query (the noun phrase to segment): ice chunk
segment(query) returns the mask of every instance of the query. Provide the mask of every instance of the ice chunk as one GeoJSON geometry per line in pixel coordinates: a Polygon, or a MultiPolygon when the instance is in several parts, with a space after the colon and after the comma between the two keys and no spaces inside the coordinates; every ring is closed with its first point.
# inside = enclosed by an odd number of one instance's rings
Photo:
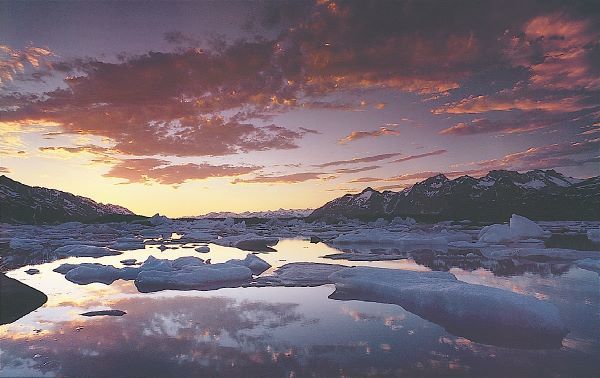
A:
{"type": "Polygon", "coordinates": [[[453,334],[466,337],[477,342],[501,346],[541,348],[560,347],[562,339],[568,332],[561,320],[557,308],[553,305],[535,298],[495,288],[467,283],[457,280],[455,276],[446,272],[419,272],[391,269],[364,267],[354,267],[335,272],[328,278],[336,284],[336,290],[331,297],[335,299],[353,299],[396,304],[424,318],[440,325],[453,334]]]}
{"type": "Polygon", "coordinates": [[[406,245],[412,244],[423,245],[436,245],[447,246],[448,240],[445,236],[438,234],[423,234],[400,232],[392,232],[381,229],[361,229],[350,233],[343,234],[332,240],[333,244],[383,244],[406,245]]]}
{"type": "Polygon", "coordinates": [[[223,263],[218,264],[207,264],[200,266],[188,266],[184,270],[169,272],[149,270],[140,272],[135,280],[135,284],[140,292],[146,292],[170,289],[180,290],[191,289],[211,288],[218,286],[236,285],[241,282],[249,281],[252,277],[252,271],[247,267],[233,264],[223,263]]]}
{"type": "Polygon", "coordinates": [[[587,236],[589,240],[595,243],[600,243],[600,229],[589,229],[587,232],[587,236]]]}
{"type": "Polygon", "coordinates": [[[573,260],[592,258],[600,256],[600,252],[594,251],[581,251],[568,249],[552,248],[487,248],[481,249],[481,253],[487,258],[496,259],[521,258],[538,259],[550,259],[573,260]]]}
{"type": "Polygon", "coordinates": [[[345,266],[330,264],[303,262],[291,263],[283,265],[274,272],[273,278],[276,278],[277,283],[287,286],[316,286],[331,283],[329,276],[333,273],[346,268],[345,266]]]}
{"type": "Polygon", "coordinates": [[[273,246],[279,242],[279,238],[275,237],[265,237],[257,235],[253,233],[225,237],[213,241],[213,243],[223,246],[235,247],[243,250],[252,251],[271,251],[273,246]]]}
{"type": "Polygon", "coordinates": [[[588,270],[593,271],[600,274],[600,259],[585,258],[587,259],[585,259],[580,260],[576,261],[576,264],[579,268],[588,270]]]}
{"type": "Polygon", "coordinates": [[[171,266],[175,269],[181,269],[185,267],[192,266],[200,266],[205,264],[204,260],[197,257],[191,256],[185,256],[176,259],[172,261],[171,266]]]}
{"type": "Polygon", "coordinates": [[[170,271],[174,270],[173,269],[171,260],[162,259],[158,259],[151,255],[147,259],[141,266],[140,268],[143,270],[170,271]]]}
{"type": "Polygon", "coordinates": [[[487,226],[482,229],[479,234],[479,241],[486,243],[497,243],[510,242],[515,240],[515,236],[511,231],[508,225],[500,224],[492,224],[494,225],[487,226]]]}
{"type": "Polygon", "coordinates": [[[269,269],[271,265],[259,257],[253,254],[248,254],[244,260],[234,259],[226,261],[227,263],[246,266],[253,272],[251,273],[258,275],[269,269]]]}
{"type": "Polygon", "coordinates": [[[479,234],[479,241],[487,243],[500,243],[513,242],[522,239],[539,238],[544,236],[544,232],[538,224],[524,217],[514,214],[513,214],[508,225],[500,224],[495,224],[482,228],[479,234]]]}
{"type": "Polygon", "coordinates": [[[124,251],[129,250],[144,249],[145,246],[142,240],[133,238],[120,238],[110,245],[110,248],[117,250],[124,251]]]}
{"type": "Polygon", "coordinates": [[[82,285],[84,285],[96,282],[107,284],[110,284],[121,277],[121,270],[110,265],[94,264],[80,264],[80,265],[66,272],[65,278],[70,281],[82,285]]]}
{"type": "Polygon", "coordinates": [[[31,239],[11,238],[9,245],[11,249],[28,251],[35,253],[43,251],[43,246],[39,239],[31,239]]]}
{"type": "Polygon", "coordinates": [[[509,226],[511,231],[513,235],[520,239],[533,238],[537,238],[542,237],[544,233],[541,227],[534,222],[525,217],[513,214],[509,222],[509,226]]]}
{"type": "Polygon", "coordinates": [[[60,247],[54,250],[54,254],[58,256],[64,257],[68,256],[85,257],[100,257],[114,255],[118,255],[123,252],[113,250],[106,247],[93,246],[89,245],[65,245],[67,246],[60,247]]]}

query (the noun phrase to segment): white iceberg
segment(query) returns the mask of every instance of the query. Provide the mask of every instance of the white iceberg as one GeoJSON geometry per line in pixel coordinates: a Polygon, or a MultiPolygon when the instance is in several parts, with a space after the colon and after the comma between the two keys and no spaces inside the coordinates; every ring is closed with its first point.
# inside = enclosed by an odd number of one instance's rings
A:
{"type": "Polygon", "coordinates": [[[495,288],[467,283],[457,280],[455,276],[446,272],[419,272],[391,269],[364,267],[355,267],[341,270],[328,277],[336,286],[336,291],[331,297],[335,299],[355,299],[385,303],[397,304],[409,311],[440,325],[453,334],[466,337],[474,341],[496,345],[530,347],[560,347],[562,338],[568,333],[555,306],[531,297],[495,288]]]}
{"type": "Polygon", "coordinates": [[[544,232],[538,224],[524,217],[514,214],[513,214],[509,222],[509,225],[499,224],[495,224],[482,228],[479,234],[479,241],[487,243],[501,243],[518,241],[522,239],[539,238],[544,236],[544,232]]]}

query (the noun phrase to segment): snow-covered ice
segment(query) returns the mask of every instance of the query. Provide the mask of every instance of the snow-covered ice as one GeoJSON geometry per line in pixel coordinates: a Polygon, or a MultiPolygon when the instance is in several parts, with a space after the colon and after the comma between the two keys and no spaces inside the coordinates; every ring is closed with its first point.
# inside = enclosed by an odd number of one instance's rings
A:
{"type": "Polygon", "coordinates": [[[336,284],[336,292],[331,297],[342,299],[353,299],[398,304],[407,310],[443,326],[446,330],[457,335],[467,337],[474,341],[497,345],[535,347],[549,347],[560,346],[562,339],[567,333],[557,308],[553,305],[535,298],[491,287],[471,284],[457,280],[453,274],[445,272],[419,272],[391,269],[364,267],[354,267],[337,271],[329,276],[329,280],[336,284]]]}

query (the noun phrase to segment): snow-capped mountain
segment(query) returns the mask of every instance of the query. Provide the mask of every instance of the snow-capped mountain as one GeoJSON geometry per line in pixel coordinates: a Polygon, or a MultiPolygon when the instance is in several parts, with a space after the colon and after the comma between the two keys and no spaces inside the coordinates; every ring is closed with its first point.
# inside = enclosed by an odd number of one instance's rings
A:
{"type": "Polygon", "coordinates": [[[303,218],[311,214],[315,209],[280,209],[276,210],[256,211],[252,212],[248,211],[238,213],[236,212],[213,212],[202,215],[194,218],[266,218],[303,218]]]}
{"type": "Polygon", "coordinates": [[[451,180],[442,174],[431,177],[400,192],[387,191],[381,192],[368,188],[357,194],[348,194],[329,202],[311,214],[308,219],[344,217],[371,219],[381,217],[408,216],[427,219],[455,219],[492,220],[505,219],[515,213],[535,219],[580,219],[600,219],[600,176],[583,180],[565,176],[553,170],[537,170],[521,173],[514,171],[498,170],[489,172],[486,176],[479,178],[464,176],[451,180]]]}
{"type": "Polygon", "coordinates": [[[70,221],[79,221],[92,220],[99,217],[110,215],[135,215],[129,209],[116,205],[98,203],[88,198],[57,190],[40,187],[33,187],[20,183],[2,175],[0,179],[0,221],[7,223],[56,223],[70,221]]]}

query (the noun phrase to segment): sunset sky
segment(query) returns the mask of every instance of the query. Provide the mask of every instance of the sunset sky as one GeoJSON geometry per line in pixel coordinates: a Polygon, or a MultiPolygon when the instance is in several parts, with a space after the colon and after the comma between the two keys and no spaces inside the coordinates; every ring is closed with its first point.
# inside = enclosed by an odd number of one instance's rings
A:
{"type": "Polygon", "coordinates": [[[214,211],[235,211],[317,207],[338,196],[367,187],[397,190],[439,172],[455,177],[465,174],[480,176],[493,169],[554,169],[577,178],[600,175],[600,6],[597,1],[520,1],[335,1],[115,2],[0,2],[0,172],[25,184],[54,188],[125,206],[138,214],[196,215],[214,211]]]}

